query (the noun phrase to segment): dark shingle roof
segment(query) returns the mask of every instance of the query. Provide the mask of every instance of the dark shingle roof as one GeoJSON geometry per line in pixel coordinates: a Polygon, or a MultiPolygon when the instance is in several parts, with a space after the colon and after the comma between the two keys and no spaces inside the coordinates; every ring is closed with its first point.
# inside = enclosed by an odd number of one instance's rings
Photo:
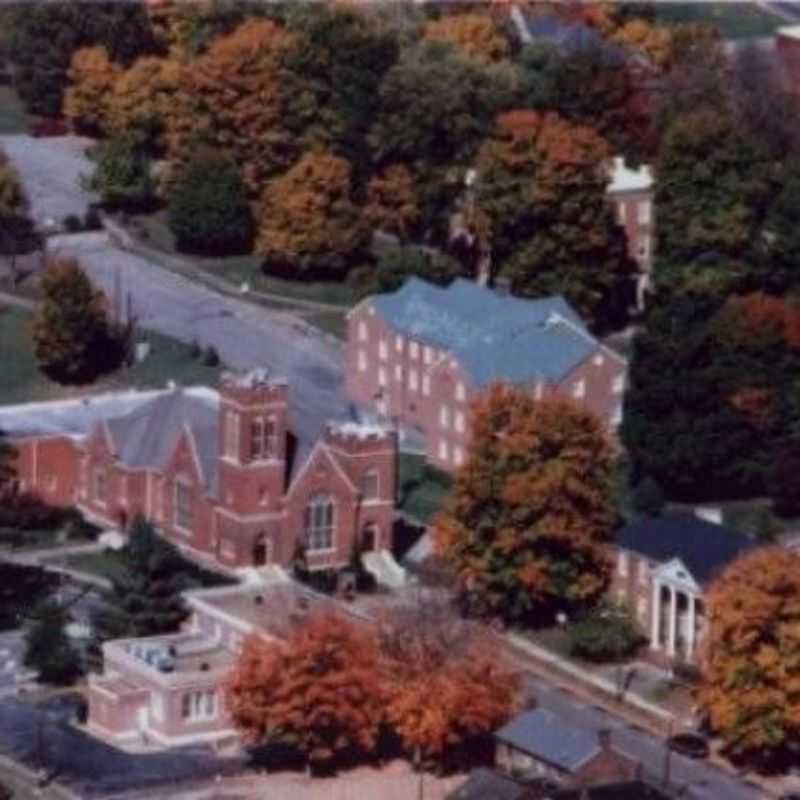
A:
{"type": "Polygon", "coordinates": [[[596,733],[567,725],[551,712],[545,709],[535,709],[520,713],[494,734],[496,739],[537,758],[570,772],[600,749],[596,733]]]}
{"type": "Polygon", "coordinates": [[[494,770],[483,768],[478,768],[471,771],[469,779],[460,787],[448,796],[447,800],[523,800],[528,796],[525,787],[517,781],[494,770]]]}
{"type": "Polygon", "coordinates": [[[452,353],[459,361],[473,382],[479,386],[502,380],[518,383],[529,383],[539,379],[558,382],[597,349],[598,343],[585,327],[579,316],[561,296],[536,299],[524,299],[501,295],[467,280],[458,279],[447,287],[441,287],[410,277],[398,291],[373,297],[371,303],[380,317],[396,331],[452,353]]]}
{"type": "Polygon", "coordinates": [[[669,797],[657,788],[648,783],[640,781],[631,781],[629,782],[603,784],[598,786],[564,790],[554,795],[553,800],[669,800],[669,797]]]}
{"type": "Polygon", "coordinates": [[[639,553],[658,562],[666,562],[674,558],[679,558],[699,583],[705,583],[720,569],[744,552],[757,546],[750,538],[741,533],[707,521],[688,513],[672,513],[657,517],[647,517],[629,524],[619,531],[616,541],[621,548],[639,553]]]}

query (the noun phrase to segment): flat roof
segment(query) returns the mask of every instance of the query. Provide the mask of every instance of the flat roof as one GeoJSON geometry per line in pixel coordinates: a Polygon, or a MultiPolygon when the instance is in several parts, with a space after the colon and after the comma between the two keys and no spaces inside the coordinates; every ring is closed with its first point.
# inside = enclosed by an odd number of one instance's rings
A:
{"type": "Polygon", "coordinates": [[[777,35],[782,36],[788,38],[796,39],[800,39],[800,25],[794,25],[788,26],[781,27],[777,29],[777,35]]]}

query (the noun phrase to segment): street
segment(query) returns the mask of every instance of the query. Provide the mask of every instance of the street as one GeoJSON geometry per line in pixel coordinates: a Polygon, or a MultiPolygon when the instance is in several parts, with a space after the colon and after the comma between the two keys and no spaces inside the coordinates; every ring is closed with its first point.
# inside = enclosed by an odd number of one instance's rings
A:
{"type": "MultiPolygon", "coordinates": [[[[600,709],[571,696],[539,678],[526,673],[525,688],[535,695],[540,706],[556,713],[566,723],[583,729],[596,731],[607,729],[612,731],[612,739],[622,750],[640,760],[647,775],[662,778],[664,773],[665,757],[664,741],[640,729],[634,729],[625,722],[600,709]]],[[[689,759],[672,752],[670,760],[671,784],[678,787],[686,787],[683,797],[693,800],[753,800],[765,796],[759,789],[749,787],[724,773],[706,761],[689,759]]]]}

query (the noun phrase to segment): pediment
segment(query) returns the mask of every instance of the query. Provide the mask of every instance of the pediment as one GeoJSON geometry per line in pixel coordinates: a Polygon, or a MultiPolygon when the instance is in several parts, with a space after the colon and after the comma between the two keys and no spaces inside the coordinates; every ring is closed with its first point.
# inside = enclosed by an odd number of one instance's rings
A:
{"type": "Polygon", "coordinates": [[[694,577],[681,559],[676,557],[654,570],[652,574],[652,580],[672,585],[682,589],[696,593],[700,593],[702,590],[694,577]]]}

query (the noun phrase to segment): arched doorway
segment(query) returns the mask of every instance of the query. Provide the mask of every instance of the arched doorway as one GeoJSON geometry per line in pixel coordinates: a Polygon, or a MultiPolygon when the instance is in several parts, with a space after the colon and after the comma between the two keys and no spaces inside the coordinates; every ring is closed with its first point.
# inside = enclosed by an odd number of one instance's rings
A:
{"type": "Polygon", "coordinates": [[[379,535],[379,527],[374,523],[369,523],[363,528],[361,538],[361,548],[362,552],[371,552],[378,549],[379,535]]]}
{"type": "Polygon", "coordinates": [[[252,557],[252,562],[254,567],[265,566],[269,561],[269,541],[267,536],[264,532],[257,536],[253,546],[252,557]]]}

